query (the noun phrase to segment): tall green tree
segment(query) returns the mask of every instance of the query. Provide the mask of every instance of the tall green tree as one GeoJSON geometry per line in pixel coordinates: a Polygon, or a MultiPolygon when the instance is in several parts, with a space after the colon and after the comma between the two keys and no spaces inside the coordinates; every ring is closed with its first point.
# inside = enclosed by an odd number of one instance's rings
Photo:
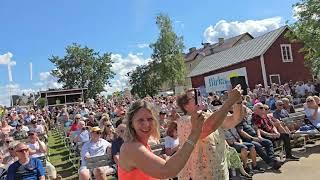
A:
{"type": "Polygon", "coordinates": [[[66,54],[62,57],[57,56],[53,56],[49,59],[57,68],[51,71],[51,73],[54,76],[58,78],[58,82],[63,84],[63,88],[88,88],[86,95],[88,97],[94,97],[98,93],[104,90],[104,85],[109,83],[109,79],[113,78],[114,74],[111,70],[112,64],[111,57],[111,53],[105,53],[101,54],[93,49],[86,47],[82,47],[78,44],[73,44],[66,47],[66,54]]]}
{"type": "Polygon", "coordinates": [[[131,92],[131,93],[139,96],[140,97],[153,96],[157,94],[161,85],[160,76],[156,74],[157,72],[154,68],[154,63],[153,61],[148,64],[139,66],[133,71],[131,72],[129,81],[132,87],[131,92]]]}
{"type": "Polygon", "coordinates": [[[290,32],[286,35],[294,42],[301,41],[306,45],[301,50],[306,54],[305,59],[306,57],[306,64],[312,69],[314,74],[319,75],[320,71],[320,0],[300,0],[299,2],[293,5],[293,7],[296,11],[296,15],[297,21],[291,25],[292,32],[290,32]]]}
{"type": "Polygon", "coordinates": [[[183,49],[184,49],[183,38],[179,36],[173,31],[172,22],[168,15],[161,14],[156,17],[156,23],[160,31],[159,37],[156,42],[149,46],[154,50],[151,56],[154,62],[154,68],[157,72],[155,74],[159,75],[162,82],[170,84],[173,91],[176,84],[183,82],[185,75],[185,71],[186,71],[184,62],[183,49]]]}

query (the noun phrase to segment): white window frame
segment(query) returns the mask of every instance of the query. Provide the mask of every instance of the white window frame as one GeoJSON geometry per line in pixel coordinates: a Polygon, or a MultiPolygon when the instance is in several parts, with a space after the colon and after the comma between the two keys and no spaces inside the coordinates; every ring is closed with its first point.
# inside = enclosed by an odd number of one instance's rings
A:
{"type": "Polygon", "coordinates": [[[291,45],[292,44],[282,44],[280,45],[281,51],[282,61],[285,62],[293,62],[292,50],[291,45]],[[289,48],[289,52],[288,53],[290,54],[287,54],[287,58],[288,56],[288,55],[292,58],[288,59],[284,59],[284,56],[283,47],[288,47],[289,48]]]}
{"type": "Polygon", "coordinates": [[[279,80],[280,85],[279,83],[280,86],[281,84],[280,74],[270,74],[269,76],[270,84],[274,83],[272,82],[272,78],[273,76],[277,76],[279,80]]]}

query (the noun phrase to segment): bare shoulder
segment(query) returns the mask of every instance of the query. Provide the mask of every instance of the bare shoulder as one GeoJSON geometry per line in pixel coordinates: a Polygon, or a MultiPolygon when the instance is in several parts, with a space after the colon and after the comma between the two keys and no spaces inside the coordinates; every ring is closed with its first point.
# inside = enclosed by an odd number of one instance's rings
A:
{"type": "Polygon", "coordinates": [[[123,143],[120,150],[120,154],[125,155],[134,153],[138,153],[140,150],[140,152],[143,151],[144,147],[145,148],[141,143],[135,142],[127,142],[123,143]]]}

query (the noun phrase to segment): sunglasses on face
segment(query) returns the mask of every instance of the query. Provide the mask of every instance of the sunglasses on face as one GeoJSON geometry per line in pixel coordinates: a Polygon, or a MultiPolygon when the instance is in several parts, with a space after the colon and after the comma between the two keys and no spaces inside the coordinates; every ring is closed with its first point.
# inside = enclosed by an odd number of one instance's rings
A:
{"type": "Polygon", "coordinates": [[[106,127],[110,127],[113,126],[109,124],[107,125],[106,126],[106,127]]]}
{"type": "Polygon", "coordinates": [[[25,149],[18,150],[15,152],[21,152],[19,153],[26,152],[29,150],[27,148],[25,149]]]}
{"type": "Polygon", "coordinates": [[[99,135],[102,133],[99,131],[95,131],[92,133],[95,133],[99,135]]]}
{"type": "Polygon", "coordinates": [[[260,111],[261,110],[265,109],[263,110],[269,110],[269,108],[259,107],[260,111]]]}
{"type": "Polygon", "coordinates": [[[306,102],[313,102],[313,100],[309,100],[306,102]]]}

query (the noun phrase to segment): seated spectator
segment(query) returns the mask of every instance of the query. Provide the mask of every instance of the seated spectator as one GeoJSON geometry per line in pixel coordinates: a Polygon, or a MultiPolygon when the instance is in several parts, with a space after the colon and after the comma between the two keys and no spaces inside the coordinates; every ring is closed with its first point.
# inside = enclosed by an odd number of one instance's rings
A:
{"type": "Polygon", "coordinates": [[[1,148],[3,153],[5,154],[3,155],[8,155],[9,153],[8,149],[9,149],[11,143],[14,141],[12,137],[7,136],[6,138],[5,136],[4,143],[1,148]]]}
{"type": "Polygon", "coordinates": [[[99,123],[99,127],[102,129],[104,129],[105,125],[109,120],[110,122],[110,118],[108,114],[107,113],[103,114],[103,115],[100,120],[99,123]]]}
{"type": "Polygon", "coordinates": [[[45,130],[43,126],[44,125],[40,125],[36,123],[38,122],[36,120],[32,120],[31,122],[31,126],[29,127],[29,131],[32,132],[36,132],[38,134],[45,134],[45,130]]]}
{"type": "Polygon", "coordinates": [[[252,116],[252,121],[254,125],[260,131],[257,131],[261,133],[260,136],[265,137],[273,141],[279,139],[283,141],[285,150],[286,152],[286,158],[292,160],[296,160],[300,159],[292,155],[291,149],[290,138],[290,134],[284,132],[280,133],[274,125],[274,124],[270,117],[268,117],[265,111],[266,111],[264,106],[262,103],[258,103],[254,105],[254,109],[253,110],[254,112],[252,116]]]}
{"type": "Polygon", "coordinates": [[[283,106],[285,110],[288,110],[286,111],[290,114],[291,113],[295,113],[295,110],[293,104],[291,104],[289,99],[287,98],[282,98],[283,106]]]}
{"type": "MultiPolygon", "coordinates": [[[[105,155],[107,151],[107,149],[111,147],[111,144],[107,141],[103,139],[100,137],[102,132],[102,130],[98,127],[93,127],[91,130],[91,134],[90,132],[91,137],[90,141],[85,143],[82,147],[81,152],[81,165],[79,169],[79,179],[82,180],[89,180],[90,178],[90,173],[86,166],[86,159],[91,157],[105,155]]],[[[110,174],[114,172],[114,170],[108,166],[103,166],[105,167],[94,168],[93,173],[96,179],[105,179],[106,175],[110,174]]]]}
{"type": "Polygon", "coordinates": [[[104,125],[104,129],[103,129],[101,138],[106,140],[111,143],[115,137],[115,131],[110,121],[109,121],[104,125]]]}
{"type": "Polygon", "coordinates": [[[176,108],[177,107],[173,107],[171,111],[171,113],[168,119],[171,121],[177,121],[180,117],[181,116],[177,113],[176,108]]]}
{"type": "Polygon", "coordinates": [[[79,121],[78,130],[79,131],[73,132],[75,133],[70,135],[74,137],[73,140],[74,143],[84,143],[89,141],[89,136],[88,127],[85,126],[85,122],[83,121],[79,121]]]}
{"type": "Polygon", "coordinates": [[[2,132],[4,134],[8,134],[13,130],[15,129],[11,126],[9,124],[8,126],[8,121],[7,120],[3,120],[1,125],[0,132],[2,132]]]}
{"type": "Polygon", "coordinates": [[[65,113],[61,114],[61,119],[64,125],[64,127],[65,127],[69,128],[72,124],[73,121],[69,118],[69,114],[68,113],[65,113]]]}
{"type": "Polygon", "coordinates": [[[304,105],[304,110],[307,117],[314,126],[319,127],[320,127],[320,109],[318,105],[319,104],[316,104],[314,97],[310,96],[308,96],[304,105]]]}
{"type": "Polygon", "coordinates": [[[163,139],[165,139],[165,143],[164,141],[165,147],[165,152],[167,156],[172,156],[179,148],[179,140],[177,132],[177,123],[173,121],[169,123],[168,128],[166,134],[168,135],[163,139]]]}
{"type": "Polygon", "coordinates": [[[86,124],[88,125],[86,126],[95,127],[99,125],[95,118],[95,114],[92,112],[90,114],[89,112],[89,116],[87,120],[87,122],[86,124]]]}
{"type": "Polygon", "coordinates": [[[215,95],[212,97],[212,101],[209,103],[213,106],[218,106],[222,105],[222,103],[219,98],[219,96],[215,95]]]}
{"type": "Polygon", "coordinates": [[[71,133],[77,131],[78,131],[79,127],[78,126],[80,119],[81,121],[81,116],[82,115],[79,114],[75,115],[75,116],[69,131],[68,134],[69,136],[70,134],[71,133]]]}
{"type": "Polygon", "coordinates": [[[275,94],[272,100],[271,98],[269,103],[271,104],[268,105],[272,111],[276,110],[277,106],[276,108],[276,102],[281,99],[281,96],[279,94],[275,94]]]}
{"type": "Polygon", "coordinates": [[[287,127],[283,121],[281,121],[281,119],[288,118],[289,116],[288,110],[284,109],[284,103],[280,100],[279,99],[276,103],[276,108],[277,108],[273,113],[273,118],[272,118],[275,124],[275,125],[280,133],[282,132],[289,133],[294,132],[299,129],[299,125],[295,124],[297,123],[293,123],[289,126],[291,127],[287,127]]]}
{"type": "Polygon", "coordinates": [[[164,111],[160,111],[159,114],[159,121],[160,129],[166,129],[168,125],[166,124],[168,124],[168,120],[166,118],[166,112],[164,111]]]}
{"type": "Polygon", "coordinates": [[[313,96],[314,99],[317,105],[320,106],[320,98],[317,96],[313,96]]]}
{"type": "Polygon", "coordinates": [[[17,124],[16,129],[13,134],[14,135],[12,135],[15,140],[18,140],[26,138],[28,136],[27,131],[26,131],[22,129],[22,125],[21,124],[17,124]]]}
{"type": "Polygon", "coordinates": [[[252,170],[262,172],[264,172],[264,169],[260,168],[257,166],[256,157],[256,153],[255,146],[251,143],[247,142],[243,142],[240,136],[235,128],[230,128],[232,129],[224,130],[225,137],[228,144],[230,146],[236,149],[237,152],[240,153],[240,157],[243,163],[243,166],[245,170],[247,173],[251,173],[247,163],[248,161],[248,153],[252,160],[252,170]],[[249,154],[248,152],[249,150],[249,154]]]}
{"type": "Polygon", "coordinates": [[[29,149],[27,145],[23,143],[20,143],[15,147],[15,151],[18,158],[18,161],[15,162],[9,166],[7,177],[8,180],[12,180],[21,179],[21,180],[26,179],[32,179],[45,180],[45,171],[42,164],[40,160],[35,158],[29,157],[29,149]]]}
{"type": "Polygon", "coordinates": [[[118,165],[119,159],[120,150],[121,146],[124,142],[124,137],[126,126],[125,124],[122,124],[122,120],[118,120],[116,123],[116,129],[117,137],[112,141],[111,152],[112,158],[114,162],[118,165]]]}
{"type": "Polygon", "coordinates": [[[273,117],[280,120],[283,118],[288,118],[289,116],[289,114],[287,110],[285,110],[283,106],[284,104],[281,100],[277,100],[275,104],[276,104],[276,109],[273,113],[273,117]]]}
{"type": "MultiPolygon", "coordinates": [[[[40,140],[37,134],[38,133],[32,132],[29,133],[28,143],[27,145],[29,148],[28,155],[29,153],[31,158],[36,158],[45,156],[45,153],[47,153],[47,147],[44,142],[40,140]]],[[[46,166],[45,166],[47,170],[48,176],[54,179],[58,178],[57,177],[57,173],[55,168],[50,162],[46,160],[46,166]]]]}
{"type": "Polygon", "coordinates": [[[255,147],[257,154],[270,166],[274,169],[279,169],[281,166],[281,162],[279,162],[275,156],[272,141],[268,139],[262,137],[261,134],[258,129],[255,130],[252,125],[251,118],[252,118],[251,114],[248,113],[248,109],[246,109],[244,113],[244,117],[242,121],[236,126],[236,128],[243,141],[246,142],[252,143],[255,147]]]}
{"type": "Polygon", "coordinates": [[[0,177],[1,179],[4,173],[5,175],[5,173],[7,169],[5,165],[3,163],[4,155],[1,151],[0,154],[0,177]]]}
{"type": "Polygon", "coordinates": [[[12,164],[19,159],[16,157],[15,148],[15,146],[18,144],[15,142],[11,142],[13,143],[10,143],[8,148],[9,154],[5,155],[4,156],[3,163],[6,167],[6,169],[12,164]]]}

